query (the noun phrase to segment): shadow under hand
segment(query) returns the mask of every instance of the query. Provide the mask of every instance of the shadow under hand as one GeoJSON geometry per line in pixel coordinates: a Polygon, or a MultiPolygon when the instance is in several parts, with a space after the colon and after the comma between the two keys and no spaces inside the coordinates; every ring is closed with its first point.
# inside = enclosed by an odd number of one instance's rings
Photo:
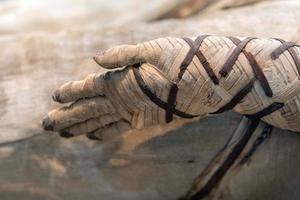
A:
{"type": "Polygon", "coordinates": [[[143,195],[142,191],[147,193],[149,199],[175,199],[187,191],[194,179],[204,168],[218,151],[222,148],[237,126],[242,116],[232,113],[224,113],[224,114],[180,125],[172,123],[161,127],[153,127],[143,130],[125,133],[122,141],[117,150],[112,156],[104,172],[106,181],[114,187],[117,191],[139,192],[143,195]]]}

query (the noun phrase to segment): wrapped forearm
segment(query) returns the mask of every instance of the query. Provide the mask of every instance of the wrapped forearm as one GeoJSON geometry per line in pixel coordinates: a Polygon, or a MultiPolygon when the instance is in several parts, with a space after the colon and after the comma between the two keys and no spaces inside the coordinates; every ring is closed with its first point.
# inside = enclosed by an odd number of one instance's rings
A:
{"type": "MultiPolygon", "coordinates": [[[[169,122],[175,119],[184,118],[203,117],[210,114],[216,114],[232,109],[241,114],[254,118],[261,118],[265,121],[277,127],[300,132],[299,114],[299,52],[296,44],[277,39],[242,38],[209,36],[204,35],[196,38],[163,38],[135,45],[124,45],[110,49],[97,55],[94,60],[103,67],[111,69],[126,66],[123,70],[109,73],[105,75],[91,75],[83,81],[67,83],[54,93],[54,100],[62,102],[69,102],[88,97],[87,102],[94,98],[101,98],[101,103],[93,103],[93,106],[81,106],[83,110],[77,109],[78,114],[64,115],[67,109],[51,111],[43,124],[55,130],[64,130],[87,119],[93,118],[112,113],[117,113],[118,118],[128,123],[128,127],[136,128],[169,122]],[[102,106],[107,103],[111,106],[102,106]]],[[[77,108],[78,102],[75,102],[68,110],[77,108]]],[[[83,133],[102,128],[103,124],[93,130],[82,130],[83,133]]]]}

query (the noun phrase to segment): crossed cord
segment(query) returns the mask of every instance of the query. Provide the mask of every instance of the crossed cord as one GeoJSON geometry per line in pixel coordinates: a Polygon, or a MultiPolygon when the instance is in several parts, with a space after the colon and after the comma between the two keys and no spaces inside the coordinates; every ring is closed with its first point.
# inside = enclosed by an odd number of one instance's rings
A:
{"type": "MultiPolygon", "coordinates": [[[[220,84],[215,72],[211,69],[210,65],[200,49],[199,49],[204,39],[210,35],[200,35],[193,41],[189,38],[182,38],[190,47],[190,49],[180,66],[180,72],[172,85],[170,90],[167,102],[164,102],[155,95],[145,83],[138,70],[139,64],[134,65],[134,72],[138,84],[140,88],[144,93],[147,96],[158,106],[166,111],[165,117],[167,124],[173,120],[173,114],[183,118],[193,118],[197,116],[182,112],[176,109],[175,103],[178,90],[178,84],[187,68],[195,55],[197,57],[211,80],[216,85],[220,84]]],[[[226,77],[230,73],[240,54],[243,53],[247,59],[254,73],[255,77],[259,82],[264,92],[267,97],[273,97],[273,92],[267,80],[255,58],[251,53],[246,51],[245,48],[248,43],[255,38],[249,37],[242,41],[237,38],[230,36],[229,38],[236,46],[232,53],[222,67],[219,73],[222,77],[226,77]]],[[[218,114],[233,109],[252,89],[255,80],[252,80],[243,88],[226,104],[211,114],[218,114]]],[[[291,47],[300,46],[292,42],[286,42],[281,39],[276,39],[283,44],[272,52],[271,57],[274,60],[278,58],[284,51],[288,50],[292,57],[296,65],[299,75],[300,73],[300,61],[295,52],[291,47]]],[[[262,118],[276,111],[284,106],[285,103],[275,102],[264,109],[254,114],[245,116],[254,119],[262,118]]]]}
{"type": "MultiPolygon", "coordinates": [[[[249,42],[258,38],[248,37],[241,41],[240,39],[233,37],[226,37],[236,46],[231,53],[222,66],[220,71],[216,74],[205,56],[202,52],[200,48],[204,40],[211,36],[209,35],[201,35],[194,40],[187,38],[181,38],[189,46],[189,50],[180,64],[178,75],[171,82],[169,89],[168,99],[165,101],[157,96],[151,87],[149,87],[141,74],[140,69],[144,62],[134,63],[132,65],[132,69],[135,80],[142,92],[149,100],[160,108],[165,111],[165,122],[168,123],[172,121],[175,115],[180,118],[190,118],[199,117],[196,115],[184,112],[176,108],[176,101],[179,88],[178,84],[179,84],[189,66],[195,57],[198,59],[210,80],[215,86],[219,85],[220,79],[217,77],[226,78],[233,69],[240,55],[243,54],[247,60],[254,74],[254,78],[250,79],[248,83],[241,89],[224,105],[209,114],[216,114],[224,112],[234,108],[237,105],[251,92],[254,86],[254,82],[258,81],[266,97],[271,98],[273,97],[273,92],[259,64],[251,52],[246,51],[246,47],[249,42]]],[[[282,54],[286,51],[288,51],[294,61],[298,74],[300,71],[300,61],[293,47],[300,46],[292,42],[286,42],[280,39],[275,39],[282,43],[279,47],[272,51],[270,56],[272,60],[276,60],[282,54]]],[[[284,107],[284,103],[280,102],[275,102],[255,113],[250,115],[245,116],[252,119],[260,119],[284,107]]],[[[99,122],[99,120],[92,123],[114,124],[115,121],[121,120],[115,128],[120,132],[130,129],[126,120],[122,121],[119,116],[110,115],[106,117],[110,119],[99,122]]],[[[46,130],[55,130],[51,121],[46,117],[43,121],[43,125],[46,130]]],[[[59,92],[55,91],[53,96],[53,100],[64,103],[61,99],[59,92]]],[[[108,73],[97,76],[103,78],[100,80],[109,80],[111,75],[109,71],[108,73]]],[[[97,91],[103,90],[100,83],[100,88],[90,88],[86,90],[96,90],[94,91],[88,91],[85,93],[97,93],[97,91]]],[[[60,135],[64,137],[72,137],[73,135],[66,131],[61,131],[60,135]]],[[[84,81],[90,84],[90,82],[95,81],[95,77],[91,76],[84,81]]],[[[86,134],[91,139],[100,139],[92,134],[86,134]]],[[[71,100],[76,100],[76,98],[69,98],[67,102],[71,100]]],[[[111,108],[115,105],[105,105],[111,108]]],[[[101,93],[99,97],[106,96],[101,93]]]]}

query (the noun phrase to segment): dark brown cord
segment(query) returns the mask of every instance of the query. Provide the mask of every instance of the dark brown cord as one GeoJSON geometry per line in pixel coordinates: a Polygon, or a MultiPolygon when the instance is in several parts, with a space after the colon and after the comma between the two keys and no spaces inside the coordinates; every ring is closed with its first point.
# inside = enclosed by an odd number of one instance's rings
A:
{"type": "Polygon", "coordinates": [[[285,43],[285,41],[281,39],[275,38],[277,40],[282,43],[282,45],[276,49],[271,53],[271,58],[274,60],[278,58],[284,51],[281,51],[285,49],[291,54],[292,58],[293,59],[297,69],[298,75],[300,75],[300,60],[297,54],[293,48],[290,48],[296,46],[299,47],[299,46],[294,43],[292,43],[296,45],[292,46],[291,45],[288,49],[287,47],[290,45],[283,45],[287,43],[286,41],[285,43]]]}
{"type": "Polygon", "coordinates": [[[176,105],[176,100],[178,89],[177,83],[178,84],[179,83],[183,76],[187,68],[190,64],[192,61],[194,56],[196,55],[203,66],[208,75],[215,84],[218,84],[219,82],[215,74],[212,69],[211,69],[209,64],[205,57],[199,49],[203,41],[209,35],[204,35],[197,37],[195,41],[194,41],[189,38],[182,38],[190,47],[190,49],[187,54],[185,58],[182,62],[180,66],[180,70],[174,84],[171,87],[168,98],[166,112],[165,118],[167,123],[173,120],[173,113],[175,109],[176,105]]]}
{"type": "Polygon", "coordinates": [[[247,117],[251,119],[259,119],[264,117],[280,109],[284,106],[284,103],[280,103],[276,102],[274,103],[273,103],[267,107],[260,111],[254,114],[248,115],[244,115],[247,117]]]}
{"type": "Polygon", "coordinates": [[[178,90],[178,86],[176,84],[172,84],[172,86],[171,86],[167,102],[165,118],[165,120],[167,123],[171,122],[173,118],[173,114],[176,106],[176,99],[178,90]]]}
{"type": "Polygon", "coordinates": [[[228,74],[232,69],[238,58],[240,54],[246,46],[251,40],[256,39],[252,37],[249,37],[245,39],[240,43],[239,43],[232,53],[226,61],[222,67],[219,73],[224,77],[228,75],[228,74]]]}
{"type": "Polygon", "coordinates": [[[282,44],[282,45],[275,49],[271,54],[271,58],[274,60],[276,59],[287,50],[292,47],[300,47],[300,45],[297,44],[293,42],[285,42],[284,40],[280,39],[275,39],[277,40],[283,43],[282,44]]]}
{"type": "MultiPolygon", "coordinates": [[[[273,93],[271,88],[268,82],[259,65],[254,56],[249,52],[247,52],[244,48],[242,51],[247,59],[249,63],[252,68],[255,75],[255,76],[260,83],[264,92],[267,95],[265,96],[272,97],[273,95],[273,93]]],[[[239,45],[241,42],[238,38],[232,37],[228,37],[235,45],[239,45]]]]}
{"type": "Polygon", "coordinates": [[[200,47],[205,38],[206,38],[210,35],[201,35],[203,36],[198,36],[195,41],[195,46],[198,47],[196,53],[196,55],[203,67],[209,77],[215,85],[218,85],[219,83],[219,81],[216,75],[212,69],[209,63],[203,53],[201,52],[200,47]]]}
{"type": "Polygon", "coordinates": [[[251,90],[253,88],[254,80],[251,80],[248,84],[237,93],[229,102],[220,108],[216,111],[209,114],[216,114],[224,112],[234,108],[251,90]]]}
{"type": "Polygon", "coordinates": [[[178,89],[178,88],[177,84],[179,83],[183,76],[187,68],[192,61],[193,58],[197,49],[196,48],[194,45],[190,45],[191,44],[193,44],[193,42],[191,39],[187,38],[181,38],[186,41],[190,46],[191,47],[187,54],[185,58],[182,62],[180,66],[180,70],[177,77],[175,81],[175,83],[173,83],[170,89],[169,93],[165,115],[165,119],[167,123],[171,122],[173,119],[173,115],[176,105],[176,100],[178,89]]]}
{"type": "Polygon", "coordinates": [[[199,47],[195,47],[194,45],[194,41],[189,38],[182,38],[190,47],[190,49],[182,63],[181,62],[180,68],[180,72],[178,74],[177,78],[175,82],[176,84],[180,82],[179,81],[183,78],[182,77],[185,72],[187,68],[190,64],[192,62],[193,58],[194,57],[196,52],[199,47]]]}

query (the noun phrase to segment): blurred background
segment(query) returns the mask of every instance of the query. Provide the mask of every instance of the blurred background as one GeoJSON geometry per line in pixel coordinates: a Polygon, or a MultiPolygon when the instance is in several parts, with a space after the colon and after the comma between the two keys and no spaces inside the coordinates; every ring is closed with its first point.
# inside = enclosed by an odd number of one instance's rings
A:
{"type": "MultiPolygon", "coordinates": [[[[203,34],[267,37],[277,37],[296,42],[300,41],[300,0],[109,0],[0,0],[0,161],[0,200],[31,199],[109,199],[176,199],[181,196],[190,188],[194,179],[224,145],[236,127],[241,117],[233,113],[228,113],[199,121],[178,122],[137,131],[129,131],[112,143],[101,143],[87,140],[84,136],[67,140],[43,131],[41,127],[41,120],[45,113],[59,106],[51,101],[51,93],[60,85],[67,81],[80,79],[91,73],[105,71],[94,63],[92,57],[97,52],[119,44],[130,44],[165,36],[195,36],[203,34]]],[[[263,147],[257,150],[250,163],[240,168],[233,179],[226,183],[221,192],[224,199],[299,199],[300,171],[300,140],[299,135],[277,130],[263,147]]]]}

